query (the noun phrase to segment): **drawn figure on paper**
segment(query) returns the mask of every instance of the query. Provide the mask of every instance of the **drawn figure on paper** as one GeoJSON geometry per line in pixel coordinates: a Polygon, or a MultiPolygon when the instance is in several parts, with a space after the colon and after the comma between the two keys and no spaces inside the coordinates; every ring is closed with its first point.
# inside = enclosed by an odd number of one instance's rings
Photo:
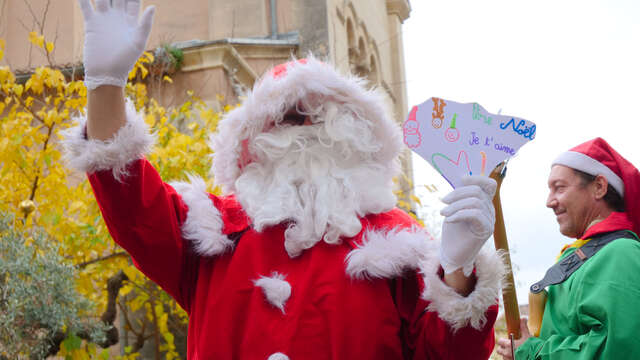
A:
{"type": "Polygon", "coordinates": [[[446,104],[443,99],[433,97],[433,101],[434,105],[432,115],[432,126],[437,129],[441,128],[442,125],[444,121],[444,108],[446,104]]]}
{"type": "Polygon", "coordinates": [[[403,126],[404,141],[406,145],[410,148],[415,148],[421,145],[421,134],[419,130],[419,124],[416,118],[418,107],[414,106],[411,111],[408,117],[403,126]]]}
{"type": "Polygon", "coordinates": [[[481,175],[484,176],[485,174],[486,163],[487,157],[486,153],[484,151],[480,151],[481,159],[481,175]]]}
{"type": "Polygon", "coordinates": [[[445,131],[445,139],[450,142],[454,142],[458,140],[460,137],[460,133],[458,129],[456,127],[456,123],[457,113],[454,113],[454,115],[451,121],[450,127],[445,131]]]}
{"type": "Polygon", "coordinates": [[[431,162],[435,169],[453,186],[453,184],[441,169],[438,164],[436,160],[440,158],[444,159],[448,161],[459,168],[463,168],[466,167],[465,174],[472,175],[471,167],[469,161],[469,157],[465,150],[459,151],[457,159],[455,161],[445,155],[441,153],[434,153],[431,158],[431,162]]]}

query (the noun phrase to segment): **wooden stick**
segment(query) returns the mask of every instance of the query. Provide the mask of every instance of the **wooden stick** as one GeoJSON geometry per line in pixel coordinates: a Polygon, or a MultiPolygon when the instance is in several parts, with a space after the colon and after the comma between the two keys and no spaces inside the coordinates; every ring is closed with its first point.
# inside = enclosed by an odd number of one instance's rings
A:
{"type": "Polygon", "coordinates": [[[501,162],[492,172],[490,176],[497,182],[497,187],[493,202],[496,214],[496,220],[494,232],[494,240],[496,250],[504,250],[504,259],[507,272],[502,290],[506,324],[508,333],[513,334],[513,338],[518,339],[521,337],[520,328],[520,316],[511,262],[510,257],[500,196],[500,191],[501,185],[506,173],[506,164],[501,162]]]}

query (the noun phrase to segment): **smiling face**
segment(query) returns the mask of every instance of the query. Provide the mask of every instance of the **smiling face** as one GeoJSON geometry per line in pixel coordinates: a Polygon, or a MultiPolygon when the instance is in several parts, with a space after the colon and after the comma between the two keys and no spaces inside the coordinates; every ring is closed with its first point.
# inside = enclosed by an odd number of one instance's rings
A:
{"type": "Polygon", "coordinates": [[[600,191],[595,183],[585,184],[572,168],[561,165],[553,165],[548,181],[549,193],[547,200],[546,206],[553,210],[560,228],[560,232],[567,237],[578,238],[582,236],[592,221],[597,219],[601,213],[601,198],[600,191]]]}
{"type": "Polygon", "coordinates": [[[418,132],[419,125],[417,121],[413,121],[409,120],[410,121],[406,121],[404,125],[404,132],[407,134],[417,134],[418,132]]]}

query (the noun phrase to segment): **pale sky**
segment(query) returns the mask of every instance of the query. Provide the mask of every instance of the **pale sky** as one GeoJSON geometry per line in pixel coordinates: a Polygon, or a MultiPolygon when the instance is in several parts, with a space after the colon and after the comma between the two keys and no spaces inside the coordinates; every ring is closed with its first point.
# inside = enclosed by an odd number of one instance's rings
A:
{"type": "MultiPolygon", "coordinates": [[[[533,1],[511,0],[443,0],[437,1],[413,0],[411,15],[403,24],[407,84],[410,108],[434,96],[458,102],[477,102],[490,112],[521,117],[537,124],[536,138],[524,146],[509,163],[501,194],[508,239],[511,249],[519,302],[526,305],[529,285],[542,278],[563,245],[572,241],[559,233],[555,216],[545,205],[548,190],[546,182],[552,160],[563,151],[597,136],[602,137],[631,162],[640,168],[640,129],[638,112],[640,77],[640,0],[543,0],[533,1]]],[[[425,194],[424,201],[439,208],[436,197],[445,195],[451,188],[429,164],[419,158],[414,163],[417,185],[435,184],[440,191],[436,194],[425,194]]]]}

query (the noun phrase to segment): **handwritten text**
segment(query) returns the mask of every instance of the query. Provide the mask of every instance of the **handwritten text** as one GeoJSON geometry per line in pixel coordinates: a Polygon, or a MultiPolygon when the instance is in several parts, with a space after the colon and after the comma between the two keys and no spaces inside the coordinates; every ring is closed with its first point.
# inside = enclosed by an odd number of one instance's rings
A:
{"type": "Polygon", "coordinates": [[[525,138],[532,140],[535,138],[536,126],[534,123],[531,127],[527,126],[525,120],[520,120],[516,126],[514,118],[511,118],[508,122],[504,123],[505,122],[501,123],[500,128],[504,130],[510,126],[512,127],[513,131],[520,135],[521,135],[525,138]]]}

